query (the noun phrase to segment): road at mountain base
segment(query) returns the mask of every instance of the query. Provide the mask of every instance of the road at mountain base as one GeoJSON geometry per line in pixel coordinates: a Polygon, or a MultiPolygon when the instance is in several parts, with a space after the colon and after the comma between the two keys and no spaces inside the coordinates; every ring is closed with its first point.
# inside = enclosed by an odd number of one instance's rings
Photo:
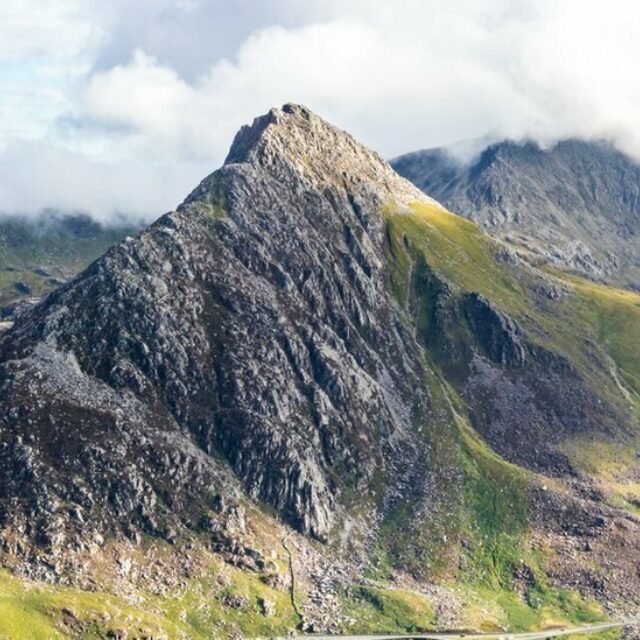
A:
{"type": "Polygon", "coordinates": [[[464,640],[542,640],[576,634],[589,634],[614,628],[640,625],[640,619],[628,619],[626,620],[573,627],[558,628],[541,631],[517,633],[472,633],[462,632],[399,634],[345,635],[319,635],[311,634],[295,636],[262,638],[256,640],[291,640],[291,638],[306,638],[316,640],[464,640]]]}

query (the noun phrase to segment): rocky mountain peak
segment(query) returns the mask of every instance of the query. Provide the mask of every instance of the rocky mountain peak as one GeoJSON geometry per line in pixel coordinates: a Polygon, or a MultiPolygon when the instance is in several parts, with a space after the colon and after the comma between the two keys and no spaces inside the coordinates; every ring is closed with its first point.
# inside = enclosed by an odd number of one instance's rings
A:
{"type": "Polygon", "coordinates": [[[394,201],[400,204],[429,198],[409,182],[399,177],[379,155],[358,142],[349,134],[325,121],[304,106],[286,103],[282,108],[271,109],[268,113],[255,119],[252,124],[242,127],[235,138],[225,162],[225,166],[247,163],[258,169],[267,170],[290,186],[300,185],[304,188],[339,186],[349,189],[365,183],[384,201],[394,201]]]}
{"type": "MultiPolygon", "coordinates": [[[[177,507],[166,514],[157,508],[168,494],[183,505],[189,520],[208,505],[203,497],[240,487],[248,496],[272,508],[299,531],[325,539],[340,520],[342,493],[363,490],[375,475],[392,469],[400,455],[407,471],[394,472],[387,493],[390,497],[428,455],[412,428],[429,403],[419,345],[401,321],[387,282],[385,219],[384,205],[429,199],[393,171],[379,156],[301,106],[286,105],[259,118],[236,136],[225,165],[204,180],[181,206],[135,237],[119,244],[67,286],[60,289],[7,334],[0,345],[0,390],[3,398],[23,396],[28,415],[22,425],[37,434],[51,428],[49,414],[63,426],[55,450],[72,451],[74,469],[101,468],[91,480],[94,494],[103,499],[110,477],[135,504],[141,485],[153,496],[143,515],[115,507],[105,510],[103,526],[115,529],[131,526],[156,534],[181,526],[177,507]],[[101,428],[100,441],[119,440],[121,431],[134,435],[113,467],[89,446],[76,455],[73,438],[92,443],[101,428]],[[179,460],[187,449],[194,454],[180,466],[186,472],[181,485],[155,471],[157,450],[179,460]],[[65,421],[67,415],[78,415],[75,434],[65,421]],[[135,472],[122,473],[122,467],[135,461],[135,472]],[[43,380],[43,389],[27,383],[29,379],[43,380]],[[36,397],[47,398],[43,414],[36,397]]],[[[45,436],[34,459],[43,460],[42,493],[66,503],[70,490],[50,460],[49,441],[45,436]]],[[[0,480],[0,490],[23,495],[26,510],[39,499],[14,482],[10,473],[0,480]]],[[[0,417],[11,412],[0,403],[0,417]]],[[[160,465],[168,474],[174,464],[160,465]]],[[[21,446],[11,433],[11,446],[21,446]]]]}

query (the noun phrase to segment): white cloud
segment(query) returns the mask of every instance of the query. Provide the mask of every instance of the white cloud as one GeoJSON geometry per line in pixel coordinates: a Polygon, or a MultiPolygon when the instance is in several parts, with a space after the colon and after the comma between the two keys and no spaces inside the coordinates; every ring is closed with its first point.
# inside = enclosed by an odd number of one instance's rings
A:
{"type": "Polygon", "coordinates": [[[178,164],[146,163],[124,161],[117,163],[106,163],[93,160],[84,155],[63,150],[39,142],[23,142],[11,145],[0,153],[0,200],[3,212],[32,215],[49,208],[62,211],[90,213],[96,220],[107,222],[120,217],[149,222],[177,206],[208,171],[206,165],[182,162],[178,164]]]}
{"type": "Polygon", "coordinates": [[[99,38],[99,29],[93,20],[94,14],[89,9],[89,3],[84,0],[3,0],[0,4],[0,61],[21,61],[27,58],[61,58],[80,54],[99,38]]]}
{"type": "Polygon", "coordinates": [[[392,4],[354,1],[345,3],[313,2],[309,11],[329,16],[328,21],[289,29],[275,27],[258,30],[245,40],[232,60],[222,58],[191,84],[140,51],[129,63],[95,75],[90,81],[85,115],[133,128],[139,143],[145,141],[170,153],[191,153],[219,158],[238,124],[274,105],[289,101],[300,101],[349,128],[388,155],[419,146],[484,135],[488,131],[514,136],[613,135],[628,149],[640,151],[635,129],[640,82],[634,79],[633,66],[640,48],[633,36],[640,17],[640,6],[623,2],[603,18],[600,4],[583,0],[579,2],[452,2],[407,0],[392,4]],[[132,97],[124,105],[122,95],[132,97]]]}
{"type": "Polygon", "coordinates": [[[102,124],[130,129],[134,137],[147,141],[154,148],[167,148],[177,153],[180,149],[171,149],[172,141],[181,147],[181,139],[188,131],[186,124],[190,119],[190,109],[198,99],[197,91],[181,80],[173,70],[159,65],[143,52],[137,50],[131,63],[125,67],[117,66],[107,72],[94,75],[90,80],[83,96],[82,115],[102,124]]]}
{"type": "MultiPolygon", "coordinates": [[[[99,12],[97,0],[33,0],[49,10],[48,18],[13,19],[24,26],[32,19],[39,33],[48,33],[46,24],[60,25],[61,15],[69,22],[69,63],[93,46],[96,64],[88,75],[66,93],[75,129],[50,127],[48,141],[86,152],[65,165],[77,172],[96,165],[95,155],[114,166],[104,173],[121,182],[117,207],[141,210],[158,204],[138,194],[133,180],[144,180],[146,185],[189,175],[197,166],[212,170],[222,161],[237,127],[273,106],[289,101],[302,102],[388,156],[418,148],[484,136],[534,137],[544,142],[573,135],[611,138],[625,150],[640,157],[640,80],[634,67],[640,56],[640,5],[633,1],[610,0],[605,10],[596,0],[387,0],[275,0],[267,5],[257,0],[113,0],[111,12],[99,12]],[[103,48],[95,46],[96,33],[102,34],[103,48]]],[[[110,205],[104,184],[87,179],[87,188],[66,195],[72,208],[107,210],[110,205]],[[90,189],[93,184],[102,196],[92,199],[90,189]]],[[[0,209],[27,199],[0,174],[0,209]]],[[[34,55],[33,50],[18,48],[18,56],[34,55]]],[[[173,199],[155,213],[176,204],[173,199]]],[[[50,33],[47,48],[56,40],[50,33]]]]}

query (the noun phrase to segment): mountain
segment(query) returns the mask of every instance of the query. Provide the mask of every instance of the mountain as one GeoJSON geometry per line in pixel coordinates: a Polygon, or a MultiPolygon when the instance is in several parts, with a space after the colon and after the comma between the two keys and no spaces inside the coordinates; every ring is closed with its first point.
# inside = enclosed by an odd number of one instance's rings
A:
{"type": "Polygon", "coordinates": [[[597,619],[634,611],[638,604],[640,536],[637,446],[640,399],[640,295],[534,267],[472,223],[449,212],[398,175],[380,157],[300,105],[284,105],[239,131],[223,167],[202,181],[181,206],[132,238],[127,238],[18,319],[0,342],[0,562],[5,569],[0,606],[0,635],[55,637],[245,637],[303,630],[408,631],[430,628],[522,629],[597,619]]]}
{"type": "Polygon", "coordinates": [[[507,240],[526,256],[585,274],[597,279],[636,289],[640,284],[640,164],[607,143],[568,139],[544,149],[535,143],[506,141],[489,145],[470,162],[459,161],[445,148],[420,151],[402,156],[390,162],[396,171],[454,211],[477,222],[495,236],[507,240]]]}
{"type": "Polygon", "coordinates": [[[85,215],[47,211],[33,218],[17,215],[0,214],[0,323],[12,321],[15,314],[79,272],[116,242],[137,231],[139,227],[129,224],[103,226],[85,215]]]}

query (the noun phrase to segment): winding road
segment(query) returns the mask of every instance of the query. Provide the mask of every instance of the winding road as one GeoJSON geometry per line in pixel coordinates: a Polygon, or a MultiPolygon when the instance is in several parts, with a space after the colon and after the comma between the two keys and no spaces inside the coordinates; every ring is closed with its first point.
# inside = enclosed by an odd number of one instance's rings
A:
{"type": "Polygon", "coordinates": [[[311,640],[463,640],[542,640],[575,634],[588,634],[615,628],[640,625],[640,618],[635,618],[618,621],[594,624],[581,626],[556,628],[543,631],[516,633],[508,633],[504,632],[496,633],[449,632],[443,633],[387,634],[359,635],[321,635],[311,634],[282,637],[270,637],[256,640],[292,640],[292,638],[305,638],[311,640]]]}

